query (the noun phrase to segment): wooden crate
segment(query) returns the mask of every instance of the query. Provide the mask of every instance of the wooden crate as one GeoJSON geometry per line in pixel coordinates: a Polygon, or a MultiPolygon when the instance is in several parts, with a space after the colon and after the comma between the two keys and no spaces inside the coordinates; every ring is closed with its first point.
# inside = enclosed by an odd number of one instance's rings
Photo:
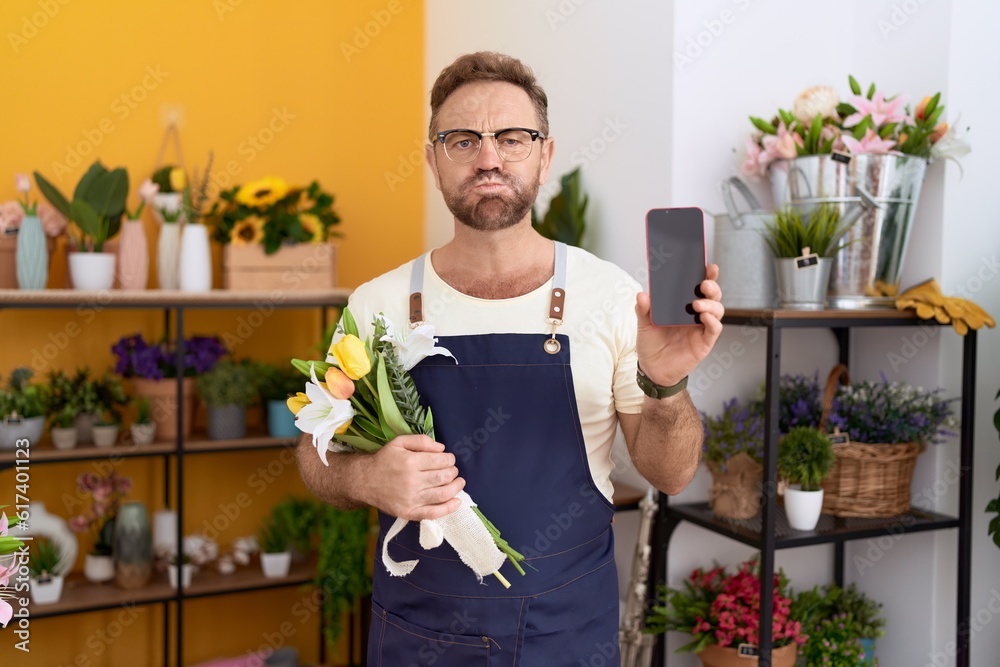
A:
{"type": "Polygon", "coordinates": [[[336,286],[336,245],[330,243],[283,245],[276,253],[267,256],[262,245],[238,246],[231,244],[224,245],[223,260],[223,288],[234,290],[310,290],[329,289],[336,286]]]}

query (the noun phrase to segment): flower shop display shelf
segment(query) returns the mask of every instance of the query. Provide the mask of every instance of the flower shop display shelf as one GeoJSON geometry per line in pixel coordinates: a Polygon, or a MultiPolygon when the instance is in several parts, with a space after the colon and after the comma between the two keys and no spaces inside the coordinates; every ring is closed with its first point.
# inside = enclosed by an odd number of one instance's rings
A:
{"type": "MultiPolygon", "coordinates": [[[[265,303],[277,308],[317,308],[321,314],[320,333],[329,325],[329,309],[345,307],[351,289],[330,289],[289,292],[266,290],[236,292],[219,290],[197,293],[169,290],[124,291],[41,290],[32,292],[0,288],[0,345],[18,334],[5,319],[10,311],[54,309],[92,310],[98,312],[107,309],[158,309],[164,312],[165,330],[177,339],[183,339],[185,312],[191,309],[251,309],[265,303]]],[[[122,604],[163,604],[163,665],[182,665],[184,641],[184,601],[189,599],[308,584],[314,580],[315,561],[294,565],[287,577],[265,580],[259,566],[244,568],[224,577],[213,570],[202,571],[188,589],[170,587],[165,573],[160,573],[145,587],[134,590],[119,589],[115,586],[90,584],[77,574],[68,576],[62,598],[58,603],[30,609],[34,618],[71,615],[118,607],[122,604]]],[[[207,452],[293,447],[294,439],[269,437],[254,433],[237,440],[210,440],[203,434],[196,433],[142,446],[119,444],[108,449],[81,445],[72,450],[58,451],[44,438],[30,449],[31,463],[36,465],[124,457],[160,456],[177,464],[164,466],[165,506],[177,511],[177,542],[182,542],[185,506],[185,457],[207,452]]],[[[0,469],[14,466],[14,452],[0,453],[0,469]]],[[[326,661],[326,643],[321,622],[318,644],[321,663],[326,661]]],[[[41,483],[43,473],[36,469],[34,479],[41,483]]],[[[350,656],[356,654],[351,632],[350,656]]],[[[182,390],[182,382],[177,380],[178,400],[182,390]]],[[[179,354],[178,365],[183,376],[183,362],[179,354]]],[[[182,406],[178,411],[178,424],[183,417],[182,406]]]]}
{"type": "MultiPolygon", "coordinates": [[[[963,339],[960,419],[959,516],[948,516],[912,507],[906,512],[891,518],[852,518],[823,515],[815,531],[792,532],[773,492],[762,494],[761,510],[755,517],[745,520],[720,519],[713,514],[707,503],[670,504],[669,499],[661,495],[651,537],[652,557],[647,588],[650,604],[659,585],[666,582],[669,544],[675,527],[685,521],[759,549],[761,568],[761,663],[770,663],[774,553],[776,549],[830,543],[834,550],[834,580],[839,586],[844,584],[845,542],[859,539],[949,529],[956,532],[957,567],[955,628],[957,651],[954,667],[969,667],[968,635],[959,631],[968,625],[971,606],[972,502],[972,479],[977,339],[977,331],[971,329],[963,339]]],[[[939,327],[935,320],[921,320],[911,313],[892,310],[835,310],[727,309],[723,324],[740,326],[741,330],[763,329],[766,334],[764,489],[776,489],[778,424],[770,416],[778,414],[778,391],[781,372],[782,331],[786,329],[830,328],[839,347],[839,362],[849,366],[850,331],[855,328],[874,327],[939,327]]],[[[663,634],[658,637],[652,665],[658,667],[668,664],[663,634]]]]}

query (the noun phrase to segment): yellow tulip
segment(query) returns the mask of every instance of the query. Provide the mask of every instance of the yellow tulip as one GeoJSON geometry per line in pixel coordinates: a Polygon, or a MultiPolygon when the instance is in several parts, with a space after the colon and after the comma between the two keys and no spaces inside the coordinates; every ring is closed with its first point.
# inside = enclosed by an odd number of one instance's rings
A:
{"type": "Polygon", "coordinates": [[[175,167],[169,172],[169,179],[171,190],[175,192],[179,192],[183,191],[187,183],[186,177],[186,173],[183,168],[175,167]]]}
{"type": "Polygon", "coordinates": [[[290,411],[296,416],[302,408],[311,403],[311,402],[304,392],[297,392],[296,396],[291,396],[286,400],[286,404],[290,411]]]}
{"type": "Polygon", "coordinates": [[[354,382],[342,371],[339,368],[331,366],[327,371],[325,375],[325,380],[328,390],[336,399],[343,400],[349,399],[353,394],[355,390],[354,382]]]}
{"type": "Polygon", "coordinates": [[[337,343],[330,348],[330,353],[335,359],[336,364],[350,380],[357,380],[368,374],[371,369],[371,363],[364,342],[356,336],[348,333],[337,343]]]}

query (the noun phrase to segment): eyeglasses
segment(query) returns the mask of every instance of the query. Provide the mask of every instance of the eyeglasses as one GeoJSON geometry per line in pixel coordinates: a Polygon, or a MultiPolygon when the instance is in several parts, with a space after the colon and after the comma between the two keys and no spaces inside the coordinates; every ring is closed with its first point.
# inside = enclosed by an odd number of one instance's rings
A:
{"type": "Polygon", "coordinates": [[[443,146],[448,159],[457,163],[467,163],[473,161],[479,155],[484,137],[492,137],[499,156],[506,161],[511,162],[523,161],[530,156],[535,139],[547,139],[540,131],[523,128],[508,128],[499,131],[482,133],[466,129],[456,129],[439,132],[436,136],[443,146]]]}

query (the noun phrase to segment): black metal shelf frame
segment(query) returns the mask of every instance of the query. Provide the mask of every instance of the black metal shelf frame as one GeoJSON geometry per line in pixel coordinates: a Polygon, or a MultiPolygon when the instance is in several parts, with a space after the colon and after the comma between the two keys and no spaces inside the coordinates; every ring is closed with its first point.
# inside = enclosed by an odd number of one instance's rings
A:
{"type": "MultiPolygon", "coordinates": [[[[656,597],[658,587],[667,581],[667,554],[671,537],[677,526],[685,521],[759,549],[761,592],[759,662],[764,667],[771,667],[774,555],[775,549],[831,543],[834,548],[834,580],[839,586],[844,584],[845,542],[887,534],[949,529],[957,529],[956,667],[969,667],[969,634],[961,632],[968,624],[971,607],[972,499],[977,332],[971,329],[963,339],[961,394],[959,517],[950,517],[916,508],[899,517],[879,520],[849,520],[826,516],[814,532],[798,532],[789,530],[773,491],[763,493],[760,514],[753,520],[744,522],[715,519],[705,503],[670,505],[668,497],[662,494],[652,533],[653,555],[647,588],[650,602],[656,597]]],[[[775,489],[778,430],[778,392],[780,372],[782,330],[796,328],[830,328],[838,341],[840,363],[849,363],[850,328],[859,327],[894,327],[939,326],[935,321],[925,321],[890,311],[883,316],[832,311],[797,315],[788,311],[743,310],[725,315],[724,323],[757,327],[766,329],[764,489],[775,489]]],[[[665,635],[659,635],[653,657],[653,667],[662,667],[667,663],[665,635]]]]}
{"type": "MultiPolygon", "coordinates": [[[[164,303],[163,298],[152,298],[148,301],[117,302],[112,298],[96,304],[102,310],[138,310],[163,309],[164,331],[173,333],[177,344],[177,396],[181,397],[184,372],[184,322],[186,310],[244,309],[255,307],[255,302],[240,298],[239,293],[233,293],[231,301],[217,301],[210,303],[164,303]]],[[[170,603],[175,603],[176,627],[174,646],[175,664],[179,667],[183,666],[183,604],[184,600],[300,585],[304,582],[288,582],[268,583],[229,590],[211,591],[189,595],[184,592],[182,581],[178,581],[178,587],[173,594],[136,602],[143,605],[158,604],[163,605],[163,663],[165,667],[171,664],[171,650],[170,634],[171,624],[170,603]]],[[[184,456],[211,452],[240,450],[207,448],[185,451],[183,429],[183,402],[178,399],[177,420],[177,448],[171,451],[130,454],[130,458],[159,456],[164,458],[164,502],[166,507],[171,507],[170,458],[177,460],[177,491],[175,507],[178,516],[176,544],[181,545],[183,541],[184,493],[184,456]]],[[[329,309],[347,306],[346,292],[341,298],[330,299],[328,295],[286,302],[274,299],[268,303],[276,309],[318,308],[321,314],[320,333],[325,333],[329,323],[329,309]]],[[[71,296],[64,300],[41,302],[14,300],[0,302],[0,310],[53,310],[95,307],[93,300],[86,297],[76,299],[71,296]]],[[[99,605],[91,608],[53,613],[43,617],[62,616],[118,607],[117,603],[113,605],[99,605]]],[[[42,462],[46,464],[92,460],[101,456],[82,456],[42,462]]],[[[320,663],[325,662],[326,644],[321,620],[319,647],[320,663]]],[[[353,666],[355,649],[352,617],[349,632],[349,655],[353,666]]]]}

